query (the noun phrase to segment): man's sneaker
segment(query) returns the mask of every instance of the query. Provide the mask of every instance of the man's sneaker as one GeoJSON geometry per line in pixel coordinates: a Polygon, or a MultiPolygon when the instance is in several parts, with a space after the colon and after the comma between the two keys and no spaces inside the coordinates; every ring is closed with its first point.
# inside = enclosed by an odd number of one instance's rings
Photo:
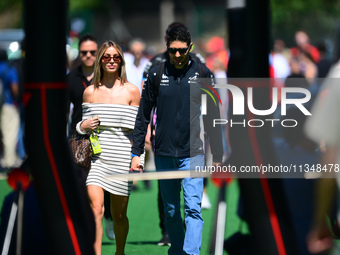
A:
{"type": "Polygon", "coordinates": [[[104,218],[105,220],[105,231],[107,236],[109,240],[114,240],[115,238],[115,236],[113,228],[113,223],[112,219],[108,218],[110,219],[104,218]]]}
{"type": "Polygon", "coordinates": [[[171,246],[171,243],[168,235],[166,234],[165,233],[162,237],[162,239],[158,242],[158,246],[171,246]]]}
{"type": "Polygon", "coordinates": [[[202,209],[209,209],[211,208],[211,204],[208,196],[204,191],[203,194],[201,206],[202,209]]]}

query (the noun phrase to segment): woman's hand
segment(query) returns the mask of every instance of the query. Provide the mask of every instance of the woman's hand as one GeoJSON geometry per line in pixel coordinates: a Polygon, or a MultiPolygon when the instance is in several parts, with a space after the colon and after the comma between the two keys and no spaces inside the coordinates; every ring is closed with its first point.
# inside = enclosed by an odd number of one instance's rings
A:
{"type": "Polygon", "coordinates": [[[82,122],[80,126],[83,131],[87,131],[88,132],[94,130],[100,125],[100,121],[98,116],[94,116],[94,117],[89,118],[86,120],[82,122]]]}

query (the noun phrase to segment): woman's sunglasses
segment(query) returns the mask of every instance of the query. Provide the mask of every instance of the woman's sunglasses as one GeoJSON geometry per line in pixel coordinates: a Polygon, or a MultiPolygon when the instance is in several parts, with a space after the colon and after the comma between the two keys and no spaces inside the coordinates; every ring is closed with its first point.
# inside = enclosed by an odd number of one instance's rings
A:
{"type": "Polygon", "coordinates": [[[102,57],[102,61],[105,62],[110,62],[112,58],[114,61],[115,62],[121,62],[122,59],[120,55],[111,56],[107,55],[103,55],[102,57]]]}

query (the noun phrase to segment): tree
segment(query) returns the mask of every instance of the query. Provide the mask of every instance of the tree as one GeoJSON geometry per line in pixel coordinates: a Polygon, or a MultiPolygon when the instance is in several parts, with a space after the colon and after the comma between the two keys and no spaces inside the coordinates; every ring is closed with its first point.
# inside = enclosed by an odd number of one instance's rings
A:
{"type": "Polygon", "coordinates": [[[297,29],[305,30],[310,35],[312,42],[316,43],[321,40],[334,38],[339,21],[338,16],[340,9],[340,2],[336,0],[307,0],[309,1],[301,0],[271,0],[272,18],[273,37],[277,38],[279,37],[287,42],[288,46],[294,44],[294,34],[297,29]]]}

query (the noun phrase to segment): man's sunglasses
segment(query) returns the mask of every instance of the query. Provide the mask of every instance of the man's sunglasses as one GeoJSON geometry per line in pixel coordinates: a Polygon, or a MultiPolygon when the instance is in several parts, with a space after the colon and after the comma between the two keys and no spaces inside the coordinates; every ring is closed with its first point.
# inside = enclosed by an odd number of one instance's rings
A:
{"type": "Polygon", "coordinates": [[[122,59],[120,55],[111,56],[107,55],[105,56],[104,54],[102,57],[102,61],[105,62],[110,62],[112,58],[114,61],[115,62],[121,62],[122,59]]]}
{"type": "Polygon", "coordinates": [[[91,52],[89,53],[93,56],[95,56],[97,52],[96,50],[92,50],[92,51],[80,51],[80,53],[84,56],[86,56],[88,52],[91,52]]]}
{"type": "Polygon", "coordinates": [[[176,54],[177,50],[180,54],[183,54],[187,52],[188,48],[169,48],[168,46],[167,51],[172,54],[176,54]]]}

